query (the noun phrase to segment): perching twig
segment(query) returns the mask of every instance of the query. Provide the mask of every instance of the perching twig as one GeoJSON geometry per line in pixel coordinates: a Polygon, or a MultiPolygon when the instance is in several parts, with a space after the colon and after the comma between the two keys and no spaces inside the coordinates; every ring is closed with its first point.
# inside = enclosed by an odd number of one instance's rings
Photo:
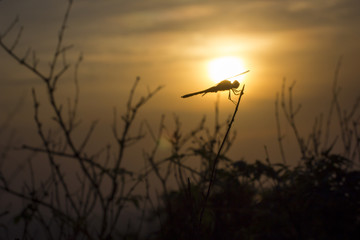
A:
{"type": "Polygon", "coordinates": [[[209,184],[206,195],[204,200],[203,205],[200,212],[200,216],[199,223],[201,224],[205,208],[205,205],[209,197],[213,183],[214,183],[216,176],[216,169],[217,165],[221,152],[222,148],[223,148],[231,128],[235,118],[236,113],[237,113],[240,101],[244,92],[245,85],[244,84],[242,89],[241,89],[237,104],[236,105],[233,115],[229,123],[228,128],[223,139],[216,156],[214,160],[213,165],[211,170],[211,174],[209,184]]]}

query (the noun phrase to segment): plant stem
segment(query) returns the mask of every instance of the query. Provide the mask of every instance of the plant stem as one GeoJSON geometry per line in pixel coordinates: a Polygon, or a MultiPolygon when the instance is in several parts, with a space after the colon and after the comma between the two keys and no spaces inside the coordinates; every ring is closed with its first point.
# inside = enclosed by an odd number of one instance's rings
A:
{"type": "Polygon", "coordinates": [[[223,147],[224,146],[229,133],[235,118],[236,113],[237,113],[240,101],[244,92],[245,85],[243,85],[243,87],[240,93],[232,118],[229,123],[226,133],[223,139],[219,149],[215,158],[213,164],[211,171],[211,176],[209,182],[209,184],[205,198],[201,209],[199,223],[201,224],[205,208],[205,206],[209,197],[213,183],[214,183],[216,176],[216,170],[217,164],[219,160],[220,154],[223,147]]]}

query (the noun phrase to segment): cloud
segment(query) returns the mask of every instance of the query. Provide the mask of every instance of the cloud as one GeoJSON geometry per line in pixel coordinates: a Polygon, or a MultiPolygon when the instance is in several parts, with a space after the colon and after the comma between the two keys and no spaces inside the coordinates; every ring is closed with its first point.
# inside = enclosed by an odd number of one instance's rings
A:
{"type": "Polygon", "coordinates": [[[150,1],[109,1],[98,3],[90,1],[79,1],[75,15],[76,21],[82,21],[84,28],[93,33],[95,28],[100,34],[115,35],[121,34],[125,36],[130,35],[140,35],[157,34],[163,32],[185,34],[196,32],[201,33],[244,32],[242,33],[258,32],[267,33],[299,29],[325,27],[329,26],[338,27],[355,28],[360,21],[360,17],[358,13],[359,5],[358,1],[339,1],[333,0],[327,1],[323,0],[307,1],[237,1],[233,0],[223,1],[180,1],[172,2],[161,0],[152,0],[150,1]]]}
{"type": "MultiPolygon", "coordinates": [[[[317,0],[309,1],[301,0],[297,1],[287,0],[227,0],[223,1],[209,0],[200,0],[196,1],[186,0],[177,1],[155,0],[111,0],[103,1],[77,0],[71,13],[67,36],[70,42],[83,48],[89,59],[105,61],[108,59],[120,61],[120,59],[145,59],[155,62],[154,58],[162,59],[187,57],[188,58],[205,57],[212,54],[274,51],[309,51],[317,47],[329,48],[334,47],[351,48],[356,42],[348,39],[359,39],[360,33],[358,26],[360,19],[358,12],[360,5],[360,1],[350,0],[317,0]]],[[[33,39],[32,43],[36,43],[36,39],[54,39],[61,21],[66,4],[57,2],[41,0],[19,0],[17,1],[3,1],[0,10],[0,19],[12,15],[20,9],[20,16],[25,29],[24,35],[31,34],[33,39]]],[[[53,42],[45,41],[40,45],[49,47],[53,42]]]]}

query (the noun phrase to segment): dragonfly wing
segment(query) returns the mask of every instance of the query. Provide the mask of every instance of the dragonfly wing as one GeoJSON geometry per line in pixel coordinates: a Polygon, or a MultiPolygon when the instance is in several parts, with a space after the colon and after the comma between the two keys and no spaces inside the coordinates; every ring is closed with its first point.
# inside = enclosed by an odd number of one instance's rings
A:
{"type": "Polygon", "coordinates": [[[229,77],[227,78],[233,78],[244,74],[249,72],[251,70],[246,70],[248,71],[245,71],[239,74],[229,77]]]}

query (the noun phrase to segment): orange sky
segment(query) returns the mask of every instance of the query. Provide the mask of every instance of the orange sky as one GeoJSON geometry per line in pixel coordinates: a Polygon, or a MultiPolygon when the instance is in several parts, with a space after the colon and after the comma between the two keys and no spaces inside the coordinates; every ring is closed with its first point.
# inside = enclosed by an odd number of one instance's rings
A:
{"type": "MultiPolygon", "coordinates": [[[[238,134],[236,146],[232,153],[234,158],[245,157],[250,160],[264,157],[263,145],[268,145],[275,159],[278,153],[274,117],[274,99],[285,76],[291,84],[296,79],[295,97],[303,106],[300,116],[306,136],[311,129],[314,117],[321,112],[327,113],[334,70],[339,57],[343,57],[340,79],[343,90],[342,100],[345,106],[353,102],[359,93],[360,31],[360,2],[355,0],[325,0],[303,1],[280,0],[268,1],[251,0],[245,1],[170,1],[162,0],[122,1],[116,0],[98,1],[80,0],[75,2],[64,41],[75,46],[67,56],[69,62],[74,63],[79,53],[83,53],[84,59],[79,74],[81,93],[81,110],[85,124],[89,124],[92,119],[101,119],[100,132],[110,131],[113,107],[122,108],[125,104],[124,100],[136,76],[142,76],[139,92],[146,93],[147,87],[154,88],[159,85],[166,86],[145,108],[142,117],[157,122],[163,112],[170,124],[174,112],[184,121],[184,129],[190,129],[194,121],[199,121],[204,114],[212,118],[216,94],[180,99],[180,95],[212,86],[207,70],[207,64],[212,59],[224,56],[239,56],[250,71],[245,77],[246,91],[235,124],[238,134]]],[[[42,69],[46,69],[49,55],[54,48],[58,30],[66,5],[61,1],[31,0],[1,0],[0,5],[0,34],[18,14],[24,29],[21,41],[16,51],[21,56],[29,46],[36,51],[42,69]]],[[[5,116],[20,97],[25,94],[26,100],[21,112],[14,122],[16,128],[23,129],[28,125],[33,127],[30,90],[34,86],[42,91],[41,83],[0,49],[0,116],[5,116]]],[[[221,115],[225,118],[232,113],[234,106],[227,98],[227,93],[222,93],[220,99],[221,115]]],[[[64,80],[61,94],[68,95],[73,86],[71,81],[64,80]]],[[[16,33],[8,35],[4,42],[11,43],[16,33]]],[[[28,141],[27,136],[19,136],[24,141],[28,141]]],[[[288,131],[287,140],[293,139],[288,131]]]]}

